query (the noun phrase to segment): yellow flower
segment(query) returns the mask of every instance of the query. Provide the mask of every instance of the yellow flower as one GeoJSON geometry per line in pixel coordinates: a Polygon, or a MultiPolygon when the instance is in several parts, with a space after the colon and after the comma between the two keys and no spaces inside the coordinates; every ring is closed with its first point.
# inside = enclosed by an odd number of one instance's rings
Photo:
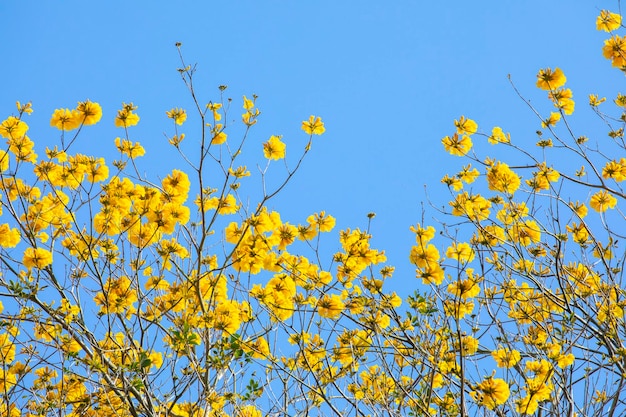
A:
{"type": "Polygon", "coordinates": [[[133,287],[131,280],[127,276],[122,276],[118,278],[109,277],[105,283],[103,291],[97,293],[93,300],[100,306],[99,313],[104,314],[131,313],[135,311],[133,304],[137,301],[137,293],[133,287]]]}
{"type": "Polygon", "coordinates": [[[472,147],[472,143],[471,138],[467,135],[461,135],[460,137],[458,133],[454,133],[452,137],[446,136],[442,139],[442,143],[446,151],[452,155],[457,156],[463,156],[467,154],[472,147]]]}
{"type": "Polygon", "coordinates": [[[418,269],[416,271],[416,276],[422,279],[423,284],[430,284],[439,285],[443,282],[444,276],[444,271],[439,264],[425,266],[422,270],[418,269]]]}
{"type": "Polygon", "coordinates": [[[438,265],[438,263],[440,256],[439,252],[435,246],[431,244],[420,244],[412,247],[410,255],[410,259],[411,263],[412,263],[420,268],[425,268],[429,266],[433,266],[438,265]]]}
{"type": "Polygon", "coordinates": [[[501,128],[499,127],[494,127],[492,130],[492,135],[488,138],[488,142],[491,144],[504,143],[510,143],[510,133],[505,134],[501,128]]]}
{"type": "Polygon", "coordinates": [[[603,168],[602,175],[604,179],[612,178],[616,181],[622,181],[626,179],[626,167],[620,163],[619,163],[614,160],[606,163],[605,167],[603,168]]]}
{"type": "Polygon", "coordinates": [[[603,52],[603,56],[608,59],[612,59],[612,66],[621,68],[626,66],[626,36],[622,37],[615,35],[610,38],[604,41],[603,52]]]}
{"type": "Polygon", "coordinates": [[[571,233],[574,241],[579,244],[583,245],[587,243],[589,235],[589,231],[584,223],[581,223],[579,226],[576,222],[572,222],[571,226],[566,224],[566,230],[571,233]]]}
{"type": "Polygon", "coordinates": [[[166,115],[170,118],[174,120],[175,124],[180,125],[181,125],[186,121],[187,115],[185,109],[175,108],[170,109],[172,110],[166,111],[166,115]]]}
{"type": "Polygon", "coordinates": [[[416,234],[416,242],[423,244],[433,239],[436,231],[433,226],[429,226],[424,229],[419,223],[415,226],[411,226],[409,230],[416,234]]]}
{"type": "Polygon", "coordinates": [[[475,134],[478,128],[477,124],[474,120],[466,118],[462,115],[459,120],[454,120],[454,124],[457,129],[457,133],[461,135],[470,135],[475,134]]]}
{"type": "MultiPolygon", "coordinates": [[[[462,352],[461,352],[464,356],[473,355],[478,351],[479,343],[478,339],[471,336],[463,336],[462,339],[462,352]]],[[[458,343],[455,342],[455,346],[458,351],[459,348],[458,343]]]]}
{"type": "Polygon", "coordinates": [[[12,248],[16,246],[20,242],[21,236],[19,230],[15,228],[11,229],[9,224],[2,224],[0,227],[0,246],[6,248],[12,248]]]}
{"type": "Polygon", "coordinates": [[[67,131],[75,129],[79,127],[81,122],[80,117],[80,113],[76,110],[71,110],[66,108],[66,109],[55,109],[50,121],[50,125],[56,127],[57,129],[67,131]]]}
{"type": "Polygon", "coordinates": [[[176,169],[172,171],[173,172],[162,180],[162,187],[168,201],[179,203],[183,203],[187,198],[190,186],[190,182],[186,173],[176,169]]]}
{"type": "Polygon", "coordinates": [[[558,112],[551,112],[550,117],[547,119],[542,121],[541,126],[542,124],[542,128],[545,128],[549,126],[555,126],[557,122],[561,120],[561,114],[558,112]]]}
{"type": "Polygon", "coordinates": [[[321,211],[320,213],[316,213],[307,217],[307,221],[311,226],[316,228],[319,232],[330,232],[334,228],[336,221],[334,217],[325,213],[325,211],[321,211]]]}
{"type": "Polygon", "coordinates": [[[91,102],[89,99],[83,102],[79,102],[76,110],[79,114],[79,120],[86,126],[95,124],[101,119],[102,115],[102,110],[101,106],[97,103],[91,102]]]}
{"type": "Polygon", "coordinates": [[[620,93],[619,92],[614,102],[617,106],[624,107],[622,108],[626,107],[626,95],[624,95],[620,93]]]}
{"type": "Polygon", "coordinates": [[[0,333],[0,364],[5,364],[3,365],[10,364],[15,358],[15,344],[11,340],[8,333],[0,333]]]}
{"type": "Polygon", "coordinates": [[[447,248],[446,255],[449,259],[457,260],[462,263],[467,263],[473,260],[475,255],[474,251],[468,243],[460,243],[454,242],[451,246],[447,248]]]}
{"type": "Polygon", "coordinates": [[[334,319],[338,318],[344,309],[345,305],[338,294],[334,294],[330,296],[324,295],[319,301],[318,299],[317,308],[318,314],[323,317],[328,318],[334,319]]]}
{"type": "Polygon", "coordinates": [[[532,394],[528,394],[523,398],[516,400],[516,412],[521,414],[532,415],[534,414],[538,407],[538,402],[536,398],[534,398],[532,394]]]}
{"type": "Polygon", "coordinates": [[[9,155],[6,151],[0,150],[0,172],[8,171],[9,167],[9,163],[10,159],[9,155]]]}
{"type": "Polygon", "coordinates": [[[590,94],[589,97],[589,102],[590,106],[595,107],[599,106],[599,105],[605,101],[606,101],[606,98],[602,97],[601,99],[597,94],[590,94]]]}
{"type": "Polygon", "coordinates": [[[537,79],[536,86],[541,89],[550,91],[551,90],[555,90],[564,85],[566,81],[566,77],[560,68],[556,68],[553,72],[551,68],[547,68],[545,69],[541,69],[537,75],[537,79]]]}
{"type": "Polygon", "coordinates": [[[178,147],[185,137],[185,135],[186,134],[182,133],[179,135],[175,135],[171,138],[168,140],[170,144],[176,147],[178,147]]]}
{"type": "Polygon", "coordinates": [[[541,229],[534,220],[527,220],[523,222],[519,221],[514,223],[510,230],[511,238],[514,242],[518,243],[523,246],[527,246],[533,243],[538,243],[541,239],[541,229]]]}
{"type": "Polygon", "coordinates": [[[445,175],[441,180],[441,182],[452,188],[454,191],[458,191],[462,189],[463,188],[463,184],[461,180],[459,178],[455,177],[451,177],[447,175],[445,175]]]}
{"type": "Polygon", "coordinates": [[[262,415],[261,411],[256,408],[255,406],[251,405],[246,405],[240,409],[235,413],[234,417],[262,417],[262,415]]]}
{"type": "Polygon", "coordinates": [[[302,128],[306,133],[310,135],[314,134],[319,135],[323,134],[325,131],[324,123],[322,121],[320,117],[316,117],[311,115],[308,121],[302,121],[302,128]]]}
{"type": "Polygon", "coordinates": [[[96,159],[92,158],[89,161],[87,165],[88,170],[87,173],[87,178],[91,183],[103,181],[108,178],[109,170],[105,163],[104,158],[100,158],[96,159]]]}
{"type": "Polygon", "coordinates": [[[488,218],[490,213],[491,202],[480,195],[471,195],[466,192],[456,195],[454,202],[450,200],[449,205],[453,207],[452,214],[456,216],[466,216],[477,221],[482,221],[488,218]]]}
{"type": "Polygon", "coordinates": [[[21,101],[17,101],[16,104],[16,105],[18,112],[23,113],[25,113],[29,115],[32,114],[33,110],[31,101],[23,105],[19,102],[21,101]]]}
{"type": "Polygon", "coordinates": [[[272,160],[276,160],[283,159],[286,153],[286,146],[281,140],[281,136],[276,136],[272,135],[268,141],[263,144],[263,149],[265,158],[272,160]]]}
{"type": "Polygon", "coordinates": [[[158,352],[153,352],[149,354],[148,358],[150,361],[150,365],[153,366],[158,369],[160,368],[163,362],[163,357],[162,353],[158,352]]]}
{"type": "Polygon", "coordinates": [[[7,139],[15,138],[19,138],[23,137],[28,129],[28,125],[21,120],[13,116],[10,116],[0,124],[0,136],[1,136],[7,139]]]}
{"type": "Polygon", "coordinates": [[[616,197],[614,197],[605,190],[602,190],[593,195],[590,200],[589,204],[595,211],[599,212],[603,212],[610,208],[614,208],[617,203],[616,197]]]}
{"type": "Polygon", "coordinates": [[[443,302],[444,311],[446,315],[453,317],[457,319],[462,319],[465,315],[469,314],[473,311],[474,305],[474,300],[452,300],[448,299],[443,302]]]}
{"type": "Polygon", "coordinates": [[[124,139],[117,137],[115,140],[115,144],[117,148],[122,154],[126,155],[131,158],[139,157],[145,155],[145,149],[141,146],[139,142],[134,143],[130,140],[124,139]]]}
{"type": "Polygon", "coordinates": [[[621,15],[611,12],[607,10],[602,10],[596,20],[596,27],[598,31],[602,30],[608,32],[618,29],[621,25],[621,15]]]}
{"type": "Polygon", "coordinates": [[[479,384],[475,388],[471,393],[472,396],[477,403],[484,406],[492,411],[497,406],[505,403],[509,397],[510,391],[507,382],[502,379],[497,378],[487,377],[479,384]]]}
{"type": "Polygon", "coordinates": [[[572,91],[568,88],[569,89],[561,89],[554,91],[554,90],[549,93],[549,97],[553,102],[555,107],[563,111],[567,115],[571,115],[573,112],[575,107],[575,103],[573,99],[572,100],[573,95],[572,91]]]}
{"type": "Polygon", "coordinates": [[[272,235],[277,237],[278,243],[278,250],[285,250],[287,246],[291,245],[295,240],[297,236],[298,232],[296,227],[288,223],[284,223],[276,229],[272,235]]]}
{"type": "Polygon", "coordinates": [[[526,182],[534,191],[543,190],[550,190],[550,182],[555,182],[559,180],[560,176],[559,172],[550,167],[547,167],[545,163],[542,163],[538,165],[539,171],[533,172],[533,178],[529,180],[526,180],[526,182]]]}
{"type": "Polygon", "coordinates": [[[25,267],[29,269],[33,268],[42,269],[51,264],[52,262],[52,253],[45,249],[41,248],[36,248],[28,247],[24,252],[23,256],[22,263],[25,267]]]}
{"type": "Polygon", "coordinates": [[[560,354],[556,359],[558,368],[564,368],[568,366],[570,366],[574,363],[575,357],[572,353],[568,353],[570,354],[560,354]]]}
{"type": "Polygon", "coordinates": [[[504,229],[502,227],[495,225],[486,225],[484,228],[478,229],[472,238],[472,243],[490,246],[495,246],[505,241],[506,241],[504,229]]]}
{"type": "Polygon", "coordinates": [[[239,328],[241,324],[241,318],[239,314],[240,310],[240,305],[236,301],[230,300],[223,300],[218,304],[213,313],[214,317],[213,328],[224,331],[229,334],[234,334],[239,328]]]}
{"type": "Polygon", "coordinates": [[[248,111],[249,111],[254,107],[254,103],[253,101],[249,99],[244,95],[243,97],[244,105],[243,103],[243,108],[248,111]]]}
{"type": "Polygon", "coordinates": [[[520,361],[521,357],[520,352],[516,350],[510,350],[502,348],[492,352],[491,354],[493,358],[496,362],[497,366],[501,368],[509,368],[515,365],[520,361]]]}
{"type": "Polygon", "coordinates": [[[488,169],[487,174],[487,178],[489,189],[512,194],[519,188],[521,182],[520,177],[511,170],[508,165],[500,162],[497,162],[488,169]]]}
{"type": "Polygon", "coordinates": [[[211,140],[211,144],[215,145],[219,145],[225,143],[227,139],[227,135],[224,131],[220,131],[216,133],[215,134],[211,140]]]}
{"type": "Polygon", "coordinates": [[[129,104],[123,103],[123,107],[120,111],[119,109],[116,117],[114,121],[116,127],[128,127],[136,125],[140,119],[138,115],[132,112],[138,108],[131,103],[129,104]]]}
{"type": "Polygon", "coordinates": [[[448,285],[447,290],[452,295],[456,298],[465,299],[476,297],[480,291],[480,287],[477,285],[480,278],[478,277],[474,277],[473,270],[472,268],[467,268],[466,273],[469,279],[463,280],[459,279],[456,281],[448,285]]]}
{"type": "Polygon", "coordinates": [[[260,337],[252,342],[248,342],[243,348],[247,353],[251,353],[253,358],[261,359],[265,359],[270,358],[271,354],[269,345],[267,341],[264,337],[260,337]]]}
{"type": "Polygon", "coordinates": [[[462,181],[468,184],[473,183],[478,176],[480,175],[478,170],[475,168],[472,169],[471,164],[468,165],[463,167],[463,170],[457,174],[457,177],[462,181]]]}

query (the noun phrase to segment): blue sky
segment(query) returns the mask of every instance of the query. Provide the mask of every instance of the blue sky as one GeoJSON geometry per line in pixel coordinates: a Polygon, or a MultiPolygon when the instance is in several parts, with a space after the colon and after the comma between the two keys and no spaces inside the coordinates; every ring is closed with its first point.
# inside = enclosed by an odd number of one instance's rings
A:
{"type": "MultiPolygon", "coordinates": [[[[14,101],[32,101],[36,112],[30,119],[30,135],[40,149],[58,139],[47,124],[54,108],[73,107],[86,97],[103,105],[105,128],[84,131],[76,150],[95,155],[112,155],[114,137],[122,134],[113,127],[113,119],[122,102],[135,102],[142,120],[131,134],[146,147],[149,158],[143,161],[143,169],[164,177],[163,166],[171,163],[171,150],[162,133],[172,129],[163,113],[175,105],[191,109],[189,98],[178,74],[179,60],[174,42],[182,42],[186,61],[197,64],[197,91],[204,103],[218,98],[217,85],[228,84],[227,95],[235,99],[233,115],[238,114],[242,94],[257,94],[262,116],[250,139],[258,146],[272,134],[281,134],[290,151],[304,145],[306,137],[300,130],[300,122],[312,114],[323,116],[328,133],[314,141],[313,150],[298,176],[278,199],[269,205],[293,223],[303,222],[307,215],[323,209],[336,217],[338,228],[365,227],[367,212],[377,213],[372,230],[376,247],[386,250],[391,264],[398,266],[397,279],[404,284],[414,277],[407,260],[413,237],[407,227],[421,220],[426,185],[433,204],[446,204],[448,191],[439,181],[444,174],[457,172],[464,161],[445,154],[439,140],[453,131],[453,120],[463,114],[476,120],[484,132],[501,125],[517,143],[534,145],[538,122],[509,85],[508,73],[525,96],[549,110],[544,94],[533,87],[539,68],[561,66],[577,100],[576,123],[581,124],[593,116],[586,105],[588,93],[613,94],[624,78],[600,55],[605,34],[595,31],[595,18],[602,8],[616,8],[616,2],[584,1],[386,2],[368,1],[241,1],[167,2],[163,1],[109,2],[41,2],[3,1],[0,12],[5,18],[1,30],[5,54],[0,73],[4,82],[0,108],[5,117],[14,112],[14,101]]],[[[426,201],[426,223],[436,224],[426,201]]]]}

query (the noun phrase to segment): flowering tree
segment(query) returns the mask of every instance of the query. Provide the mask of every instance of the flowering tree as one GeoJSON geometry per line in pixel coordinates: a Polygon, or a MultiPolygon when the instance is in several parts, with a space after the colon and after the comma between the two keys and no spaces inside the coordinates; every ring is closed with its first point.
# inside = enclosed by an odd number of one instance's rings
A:
{"type": "MultiPolygon", "coordinates": [[[[230,125],[230,102],[221,86],[219,100],[203,103],[193,88],[195,70],[181,58],[180,74],[195,104],[198,125],[190,127],[185,109],[175,108],[165,112],[170,121],[169,143],[180,156],[180,169],[143,176],[140,169],[144,148],[133,138],[133,127],[141,121],[134,104],[123,104],[114,121],[122,134],[114,140],[120,158],[112,161],[72,152],[82,133],[101,121],[101,106],[88,100],[71,109],[56,109],[49,123],[60,132],[58,144],[40,156],[27,133],[32,104],[17,103],[17,113],[0,123],[0,133],[8,145],[0,153],[0,301],[0,416],[172,416],[353,415],[357,416],[496,415],[622,415],[626,410],[623,396],[626,374],[625,288],[621,276],[626,254],[620,247],[624,218],[616,203],[626,197],[620,184],[626,177],[626,157],[612,158],[624,151],[625,96],[616,96],[617,109],[601,110],[604,99],[591,95],[589,101],[612,142],[577,134],[568,122],[574,111],[573,95],[560,68],[539,70],[536,87],[546,92],[552,111],[530,106],[540,126],[535,150],[520,146],[499,126],[483,134],[474,120],[461,116],[455,123],[455,132],[441,140],[448,153],[468,160],[458,173],[442,178],[452,197],[437,228],[420,224],[410,227],[417,239],[408,256],[424,289],[402,297],[384,288],[395,269],[385,263],[385,253],[370,246],[369,226],[332,233],[336,220],[324,211],[292,224],[267,204],[293,179],[316,138],[326,130],[320,117],[311,116],[301,124],[308,141],[292,155],[293,143],[273,135],[262,143],[265,166],[259,170],[260,190],[251,189],[246,150],[263,142],[251,143],[260,114],[255,98],[243,97],[241,122],[230,125]],[[508,148],[509,161],[483,156],[484,147],[508,148]],[[195,144],[184,138],[191,130],[195,144]]],[[[613,34],[602,51],[614,66],[626,71],[626,38],[611,32],[621,28],[621,16],[602,10],[596,27],[613,34]]]]}

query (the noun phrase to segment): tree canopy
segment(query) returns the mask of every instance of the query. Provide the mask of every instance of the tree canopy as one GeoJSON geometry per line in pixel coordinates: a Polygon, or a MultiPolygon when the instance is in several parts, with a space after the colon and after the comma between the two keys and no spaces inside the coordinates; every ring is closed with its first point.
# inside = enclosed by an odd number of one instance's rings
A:
{"type": "MultiPolygon", "coordinates": [[[[195,106],[165,110],[167,140],[178,157],[179,169],[144,173],[141,160],[147,152],[132,134],[142,114],[134,103],[123,103],[113,121],[121,134],[113,140],[120,156],[112,160],[73,151],[86,132],[101,123],[102,109],[99,103],[84,99],[73,109],[59,108],[51,115],[50,128],[59,134],[57,143],[46,147],[29,137],[28,119],[38,117],[35,104],[18,102],[15,111],[0,123],[0,134],[7,142],[0,155],[0,416],[151,416],[200,417],[315,416],[624,415],[626,374],[626,288],[623,281],[625,217],[618,204],[626,199],[622,183],[626,178],[626,97],[618,92],[610,100],[591,93],[587,104],[599,123],[579,129],[571,122],[581,110],[561,68],[538,69],[536,87],[546,95],[542,102],[533,103],[518,92],[536,126],[536,139],[517,139],[498,126],[483,129],[479,121],[463,115],[454,121],[441,141],[450,161],[463,160],[435,186],[450,189],[449,203],[433,202],[412,227],[416,243],[407,250],[407,259],[415,268],[414,290],[402,295],[387,289],[389,280],[396,279],[383,250],[372,246],[372,212],[364,224],[337,232],[333,215],[320,210],[303,219],[283,219],[270,203],[291,183],[325,129],[322,118],[313,114],[301,121],[301,142],[274,135],[259,141],[254,129],[262,115],[255,95],[231,100],[225,87],[219,87],[214,97],[203,98],[194,87],[195,67],[187,64],[181,55],[180,75],[195,106]],[[263,162],[254,159],[248,149],[262,151],[263,162]]],[[[626,71],[626,39],[620,14],[602,10],[596,20],[597,29],[609,33],[601,52],[616,70],[626,71]]]]}

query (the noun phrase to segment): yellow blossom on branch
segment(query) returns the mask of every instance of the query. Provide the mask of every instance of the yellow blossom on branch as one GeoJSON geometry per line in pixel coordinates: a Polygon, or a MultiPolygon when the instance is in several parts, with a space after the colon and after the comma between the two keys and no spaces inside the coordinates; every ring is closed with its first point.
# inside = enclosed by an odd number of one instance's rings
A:
{"type": "Polygon", "coordinates": [[[589,102],[590,106],[595,107],[596,107],[603,103],[607,99],[604,97],[600,98],[597,94],[590,94],[589,97],[589,102]]]}
{"type": "Polygon", "coordinates": [[[124,139],[117,137],[115,140],[115,145],[119,152],[131,158],[136,158],[145,155],[145,149],[141,146],[139,142],[134,143],[130,140],[124,139]]]}
{"type": "Polygon", "coordinates": [[[608,209],[611,209],[615,207],[617,203],[617,199],[610,194],[606,190],[602,190],[593,195],[590,200],[589,204],[595,211],[600,212],[604,212],[608,209]]]}
{"type": "Polygon", "coordinates": [[[322,118],[311,115],[307,121],[302,121],[302,130],[306,132],[307,134],[311,135],[315,134],[316,135],[320,135],[324,133],[325,129],[324,124],[321,119],[322,118]]]}
{"type": "Polygon", "coordinates": [[[549,91],[555,90],[563,86],[566,82],[566,78],[563,72],[560,68],[556,68],[553,70],[550,68],[544,68],[546,69],[541,69],[537,75],[537,79],[536,86],[541,89],[549,91]]]}
{"type": "Polygon", "coordinates": [[[472,147],[472,143],[471,138],[467,135],[458,136],[460,135],[457,133],[455,133],[451,136],[446,136],[442,139],[442,143],[446,151],[452,155],[457,156],[463,156],[467,154],[472,147]]]}
{"type": "Polygon", "coordinates": [[[461,116],[459,119],[454,121],[454,124],[457,130],[457,133],[461,135],[471,135],[477,132],[478,128],[477,124],[474,120],[464,117],[466,116],[461,116]]]}
{"type": "Polygon", "coordinates": [[[277,160],[285,158],[286,152],[286,145],[281,140],[281,136],[276,136],[272,135],[268,141],[263,144],[263,149],[265,158],[272,160],[277,160]]]}
{"type": "Polygon", "coordinates": [[[326,295],[318,300],[317,307],[318,314],[323,317],[333,319],[337,319],[344,309],[345,305],[338,294],[334,294],[332,295],[326,295]]]}
{"type": "Polygon", "coordinates": [[[181,125],[185,122],[187,118],[187,114],[185,110],[180,108],[172,108],[171,110],[167,111],[166,112],[167,117],[171,119],[175,122],[176,125],[181,125]]]}
{"type": "Polygon", "coordinates": [[[506,193],[513,194],[520,187],[520,177],[511,170],[507,164],[499,162],[497,162],[488,169],[487,173],[487,177],[489,189],[506,193]]]}
{"type": "Polygon", "coordinates": [[[475,255],[474,251],[468,243],[461,243],[453,242],[451,246],[447,249],[446,253],[446,257],[450,259],[455,260],[462,263],[467,263],[473,260],[475,255]]]}
{"type": "Polygon", "coordinates": [[[600,31],[610,32],[619,28],[621,24],[622,19],[620,14],[614,13],[607,10],[602,10],[596,20],[596,29],[600,31]]]}
{"type": "Polygon", "coordinates": [[[520,352],[514,349],[512,350],[502,348],[492,351],[491,355],[496,362],[497,366],[501,368],[510,368],[517,364],[520,360],[521,356],[520,352]]]}
{"type": "Polygon", "coordinates": [[[114,122],[116,127],[129,127],[138,124],[140,117],[135,113],[132,112],[137,109],[137,106],[134,106],[133,103],[127,104],[123,103],[121,111],[119,109],[114,122]]]}
{"type": "Polygon", "coordinates": [[[510,393],[509,386],[505,380],[497,378],[487,377],[475,387],[471,394],[475,401],[480,405],[482,405],[491,410],[492,410],[498,406],[503,404],[508,400],[510,393]]]}
{"type": "Polygon", "coordinates": [[[67,131],[75,129],[79,127],[81,123],[79,111],[75,110],[71,110],[66,108],[67,109],[55,109],[50,121],[50,125],[56,127],[57,129],[67,131]]]}
{"type": "Polygon", "coordinates": [[[510,133],[506,133],[506,135],[503,131],[501,127],[495,127],[492,129],[492,133],[490,137],[489,135],[488,141],[490,144],[505,143],[510,143],[510,133]]]}
{"type": "Polygon", "coordinates": [[[626,66],[626,36],[622,37],[615,35],[610,38],[604,41],[603,54],[604,57],[611,60],[614,67],[622,68],[626,66]]]}
{"type": "Polygon", "coordinates": [[[42,269],[51,264],[52,262],[52,253],[46,249],[40,248],[34,248],[30,247],[25,250],[23,256],[22,260],[22,264],[27,268],[31,269],[32,268],[42,269]]]}
{"type": "Polygon", "coordinates": [[[83,102],[79,102],[76,109],[79,115],[79,121],[86,126],[96,124],[101,119],[102,115],[102,110],[101,106],[97,103],[87,100],[83,102]]]}
{"type": "Polygon", "coordinates": [[[28,129],[28,125],[21,120],[13,116],[10,116],[0,124],[0,136],[1,136],[7,139],[15,139],[23,137],[28,129]]]}

